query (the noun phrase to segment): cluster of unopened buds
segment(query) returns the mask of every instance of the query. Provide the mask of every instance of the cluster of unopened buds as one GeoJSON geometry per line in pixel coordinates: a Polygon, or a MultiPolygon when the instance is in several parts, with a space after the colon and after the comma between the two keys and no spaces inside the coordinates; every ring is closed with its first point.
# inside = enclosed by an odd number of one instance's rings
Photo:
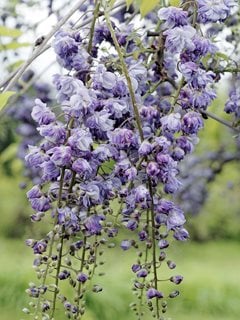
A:
{"type": "MultiPolygon", "coordinates": [[[[163,292],[161,288],[162,277],[160,267],[165,262],[170,270],[175,270],[176,264],[168,258],[167,253],[171,237],[183,241],[189,238],[188,231],[184,228],[185,220],[184,212],[172,199],[181,187],[179,175],[179,164],[194,150],[199,130],[203,128],[204,122],[202,115],[216,96],[214,85],[220,78],[209,67],[219,49],[202,33],[201,24],[225,21],[236,4],[235,1],[199,1],[187,1],[180,7],[163,7],[157,13],[157,17],[147,16],[149,28],[155,29],[156,37],[152,38],[145,29],[144,36],[139,34],[132,24],[120,23],[116,17],[123,21],[124,15],[111,18],[108,8],[94,7],[94,18],[90,29],[75,30],[69,26],[58,30],[52,44],[59,64],[69,72],[65,75],[54,75],[53,82],[57,91],[57,107],[55,113],[41,99],[36,99],[31,118],[37,123],[37,129],[42,139],[39,145],[29,146],[26,162],[30,168],[36,168],[42,179],[26,193],[34,212],[31,217],[33,222],[43,221],[53,227],[41,240],[29,239],[25,242],[32,248],[35,255],[34,265],[40,284],[31,283],[26,292],[32,297],[31,307],[23,310],[38,319],[54,319],[58,311],[56,306],[60,301],[69,319],[80,319],[85,311],[85,291],[90,288],[96,268],[102,268],[103,247],[113,247],[118,242],[117,237],[123,227],[132,232],[124,231],[126,238],[119,244],[123,250],[137,248],[137,258],[131,267],[135,278],[133,288],[140,302],[131,304],[139,319],[146,308],[159,320],[167,310],[167,299],[178,296],[179,290],[163,292]],[[63,283],[66,279],[75,292],[71,297],[65,296],[63,283]],[[158,21],[157,25],[151,22],[151,18],[158,21]],[[106,13],[99,17],[100,9],[106,13]]],[[[174,274],[167,280],[177,285],[184,279],[181,275],[174,274]]],[[[92,289],[95,293],[103,290],[101,286],[93,284],[92,289]]]]}

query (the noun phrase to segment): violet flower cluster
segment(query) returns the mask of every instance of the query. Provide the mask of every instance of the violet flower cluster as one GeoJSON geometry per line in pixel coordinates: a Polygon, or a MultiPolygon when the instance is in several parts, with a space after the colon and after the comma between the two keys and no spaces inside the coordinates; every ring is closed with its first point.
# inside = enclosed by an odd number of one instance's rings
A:
{"type": "MultiPolygon", "coordinates": [[[[64,75],[54,74],[53,82],[57,92],[58,111],[54,112],[46,103],[37,98],[31,114],[42,139],[38,146],[30,145],[26,160],[27,166],[41,170],[40,181],[28,191],[27,196],[34,211],[31,220],[38,222],[44,219],[53,223],[53,229],[40,240],[28,239],[26,244],[31,247],[35,255],[34,266],[41,284],[32,284],[26,292],[37,301],[29,312],[35,316],[41,315],[45,319],[54,319],[57,303],[61,302],[67,317],[71,319],[80,319],[85,311],[85,293],[91,286],[91,281],[105,245],[113,246],[112,238],[116,237],[123,227],[129,231],[121,244],[122,250],[138,249],[138,257],[131,267],[134,275],[133,290],[139,299],[139,309],[134,302],[131,307],[139,318],[146,307],[158,320],[166,312],[167,300],[178,296],[179,290],[163,292],[159,284],[163,278],[159,268],[164,264],[173,271],[177,265],[166,256],[171,237],[182,242],[190,237],[184,226],[186,221],[183,210],[173,201],[173,196],[180,190],[179,165],[194,149],[199,131],[204,127],[202,114],[216,96],[213,86],[218,79],[214,72],[206,68],[202,61],[206,56],[210,59],[218,51],[217,47],[196,28],[192,13],[193,8],[189,7],[189,11],[174,7],[163,8],[158,11],[160,34],[151,44],[151,51],[142,49],[141,43],[150,46],[150,39],[141,37],[133,26],[111,21],[108,12],[103,19],[92,20],[93,33],[89,36],[86,30],[61,29],[56,34],[52,44],[59,64],[69,72],[64,75]],[[61,284],[67,281],[74,290],[74,297],[67,297],[61,284]],[[47,281],[49,275],[53,276],[53,281],[47,281]],[[136,59],[136,52],[140,52],[136,59]]],[[[198,0],[198,17],[200,22],[222,21],[229,15],[232,5],[221,1],[216,5],[210,7],[198,0]],[[210,10],[214,10],[214,20],[209,20],[210,10]]],[[[184,278],[180,275],[175,274],[166,280],[178,286],[184,278]]],[[[99,285],[92,285],[92,291],[97,292],[103,291],[99,285]]]]}

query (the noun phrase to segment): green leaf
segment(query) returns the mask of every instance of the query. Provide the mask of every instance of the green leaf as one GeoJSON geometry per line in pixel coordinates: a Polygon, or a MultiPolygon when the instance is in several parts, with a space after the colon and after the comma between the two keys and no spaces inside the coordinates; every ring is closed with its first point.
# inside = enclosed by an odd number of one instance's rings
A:
{"type": "Polygon", "coordinates": [[[179,7],[180,3],[180,0],[170,0],[169,2],[170,6],[179,7]]]}
{"type": "Polygon", "coordinates": [[[30,43],[24,42],[21,43],[19,42],[14,41],[3,45],[2,43],[0,46],[0,51],[9,50],[13,50],[23,47],[27,47],[31,45],[30,43]]]}
{"type": "Polygon", "coordinates": [[[7,103],[9,98],[16,93],[13,91],[7,91],[3,93],[0,93],[0,110],[4,108],[7,103]]]}
{"type": "Polygon", "coordinates": [[[159,4],[159,0],[142,0],[140,6],[140,10],[142,17],[149,13],[150,12],[159,4]]]}
{"type": "Polygon", "coordinates": [[[230,57],[229,59],[229,56],[221,52],[217,52],[215,55],[216,57],[221,58],[226,61],[229,61],[230,57]]]}
{"type": "Polygon", "coordinates": [[[0,26],[0,36],[3,36],[15,38],[21,36],[22,34],[22,33],[19,29],[4,27],[6,26],[0,26]]]}
{"type": "Polygon", "coordinates": [[[115,161],[113,160],[108,160],[104,162],[103,162],[101,166],[100,165],[100,169],[102,169],[103,173],[110,174],[113,170],[115,163],[115,161]]]}
{"type": "Polygon", "coordinates": [[[21,60],[18,60],[12,63],[7,66],[7,69],[11,71],[16,69],[20,67],[25,61],[20,59],[21,60]]]}

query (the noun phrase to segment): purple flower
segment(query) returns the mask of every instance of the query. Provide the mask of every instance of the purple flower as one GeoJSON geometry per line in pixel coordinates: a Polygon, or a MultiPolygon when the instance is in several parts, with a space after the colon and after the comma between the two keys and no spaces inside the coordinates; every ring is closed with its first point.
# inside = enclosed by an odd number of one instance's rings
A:
{"type": "Polygon", "coordinates": [[[72,60],[72,56],[76,55],[78,51],[78,43],[71,37],[65,33],[64,35],[62,31],[60,31],[56,36],[53,42],[53,46],[54,50],[59,57],[60,59],[59,61],[62,66],[70,70],[71,70],[72,66],[71,67],[72,60]]]}
{"type": "Polygon", "coordinates": [[[163,117],[162,117],[160,121],[161,121],[162,127],[163,132],[167,132],[174,133],[179,132],[181,129],[181,115],[178,113],[172,113],[163,117]]]}
{"type": "Polygon", "coordinates": [[[183,211],[179,208],[175,206],[174,207],[168,214],[167,219],[167,226],[168,230],[173,229],[175,229],[177,227],[181,227],[186,221],[183,211]]]}
{"type": "Polygon", "coordinates": [[[55,147],[47,151],[48,154],[52,154],[50,160],[57,166],[66,166],[70,164],[71,160],[71,148],[68,146],[62,146],[58,147],[55,147]]]}
{"type": "Polygon", "coordinates": [[[70,277],[70,272],[68,270],[64,270],[58,274],[58,278],[61,280],[64,280],[70,277]]]}
{"type": "Polygon", "coordinates": [[[164,239],[161,239],[158,243],[158,245],[160,249],[164,249],[168,247],[169,245],[168,241],[164,239]]]}
{"type": "Polygon", "coordinates": [[[127,223],[127,226],[126,226],[129,230],[133,231],[137,229],[136,228],[138,227],[138,225],[137,221],[133,220],[129,220],[127,223]]]}
{"type": "Polygon", "coordinates": [[[192,152],[194,147],[192,143],[189,139],[189,138],[185,136],[182,136],[176,139],[177,146],[178,145],[185,153],[186,154],[190,153],[192,152]]]}
{"type": "Polygon", "coordinates": [[[148,271],[146,269],[142,269],[137,272],[137,277],[139,277],[142,278],[140,277],[144,278],[148,275],[148,271]]]}
{"type": "Polygon", "coordinates": [[[193,62],[190,61],[185,63],[181,65],[181,71],[186,80],[191,87],[195,89],[200,89],[204,88],[209,84],[213,83],[213,82],[215,75],[211,70],[207,72],[203,69],[199,68],[199,66],[193,62]]]}
{"type": "Polygon", "coordinates": [[[83,199],[82,199],[84,207],[89,207],[93,204],[100,204],[103,199],[100,193],[100,189],[98,185],[94,182],[90,182],[90,183],[81,186],[81,187],[84,192],[83,199]]]}
{"type": "Polygon", "coordinates": [[[84,283],[88,280],[88,276],[84,273],[82,272],[78,274],[76,279],[78,279],[76,280],[82,283],[84,283]]]}
{"type": "Polygon", "coordinates": [[[51,181],[55,180],[59,177],[60,171],[60,169],[51,161],[46,161],[41,165],[42,171],[42,177],[41,177],[43,181],[51,181]]]}
{"type": "Polygon", "coordinates": [[[116,85],[116,81],[117,83],[116,75],[113,73],[108,71],[107,72],[105,66],[101,64],[99,65],[98,65],[97,69],[93,78],[93,84],[94,88],[102,89],[100,88],[102,88],[110,90],[114,88],[116,85]]]}
{"type": "Polygon", "coordinates": [[[42,196],[38,198],[30,198],[31,205],[32,207],[35,211],[44,212],[48,211],[51,207],[50,201],[47,197],[43,196],[42,196]]]}
{"type": "Polygon", "coordinates": [[[139,148],[138,152],[140,156],[144,156],[148,155],[152,152],[153,146],[152,148],[152,144],[145,140],[141,143],[141,144],[139,148]]]}
{"type": "Polygon", "coordinates": [[[160,169],[158,163],[154,162],[155,161],[150,161],[147,166],[146,171],[149,176],[154,178],[155,177],[157,176],[160,171],[160,169]]]}
{"type": "Polygon", "coordinates": [[[183,11],[181,8],[171,7],[171,6],[166,8],[162,8],[158,11],[158,15],[159,19],[165,21],[161,26],[162,30],[169,29],[181,26],[187,25],[188,23],[188,18],[187,20],[188,15],[187,11],[183,11]]]}
{"type": "Polygon", "coordinates": [[[174,232],[174,237],[176,240],[183,241],[187,241],[185,240],[189,239],[189,234],[187,230],[183,228],[177,228],[174,232]]]}
{"type": "Polygon", "coordinates": [[[49,141],[54,143],[61,144],[65,142],[67,134],[66,135],[66,131],[63,125],[59,123],[60,124],[51,124],[53,123],[47,125],[43,125],[38,128],[40,135],[44,137],[49,141]]]}
{"type": "Polygon", "coordinates": [[[196,33],[196,30],[192,27],[188,25],[185,26],[179,27],[178,27],[171,29],[168,30],[163,33],[166,37],[165,45],[167,49],[168,50],[172,53],[179,53],[184,50],[189,49],[193,49],[194,47],[193,40],[192,40],[196,33]]]}
{"type": "Polygon", "coordinates": [[[55,115],[54,113],[50,111],[50,109],[45,106],[47,105],[40,100],[41,99],[36,99],[35,102],[35,106],[33,107],[31,115],[34,120],[40,125],[46,125],[51,123],[55,121],[56,119],[55,115]]]}
{"type": "Polygon", "coordinates": [[[69,100],[72,96],[77,94],[78,93],[83,91],[85,96],[85,94],[87,90],[82,81],[79,80],[71,76],[55,74],[53,77],[53,82],[56,87],[58,91],[58,100],[61,104],[64,101],[69,100]]]}
{"type": "Polygon", "coordinates": [[[37,241],[32,247],[35,255],[36,254],[41,254],[46,251],[47,247],[47,245],[46,241],[42,240],[44,241],[37,241]]]}
{"type": "Polygon", "coordinates": [[[80,158],[76,160],[75,160],[72,165],[72,169],[78,173],[81,177],[87,179],[92,175],[93,171],[92,167],[87,160],[83,159],[84,158],[80,158]]]}
{"type": "Polygon", "coordinates": [[[172,155],[171,153],[172,158],[176,161],[179,161],[183,159],[185,155],[185,154],[184,150],[178,147],[175,147],[173,150],[172,155]]]}
{"type": "Polygon", "coordinates": [[[210,53],[210,54],[214,54],[218,50],[217,48],[210,40],[200,36],[197,34],[196,34],[193,39],[194,47],[193,49],[184,51],[181,55],[181,61],[184,62],[191,61],[198,62],[200,58],[210,53]]]}
{"type": "Polygon", "coordinates": [[[183,281],[183,277],[180,275],[176,275],[178,276],[172,276],[170,279],[171,283],[172,281],[173,283],[178,285],[179,284],[183,281]]]}
{"type": "Polygon", "coordinates": [[[133,131],[128,129],[122,128],[118,128],[113,131],[109,133],[109,138],[112,144],[114,144],[118,149],[123,150],[128,148],[131,146],[136,145],[136,137],[133,131]]]}
{"type": "Polygon", "coordinates": [[[139,232],[138,235],[140,241],[144,241],[147,240],[148,236],[147,232],[143,230],[139,232]]]}
{"type": "Polygon", "coordinates": [[[188,134],[197,134],[200,129],[203,128],[203,122],[202,118],[200,114],[196,112],[188,112],[187,115],[186,113],[182,119],[183,124],[182,125],[182,129],[183,133],[188,134]]]}
{"type": "Polygon", "coordinates": [[[29,147],[29,153],[25,156],[25,160],[28,166],[31,167],[36,167],[36,168],[40,166],[43,162],[49,158],[48,156],[43,153],[39,147],[31,146],[29,144],[28,149],[29,147]]]}
{"type": "Polygon", "coordinates": [[[135,199],[136,203],[146,203],[147,200],[149,200],[149,196],[150,197],[148,189],[143,185],[138,186],[135,190],[135,199]]]}
{"type": "Polygon", "coordinates": [[[141,269],[141,266],[138,264],[133,264],[132,267],[132,271],[135,273],[141,269]]]}
{"type": "Polygon", "coordinates": [[[58,213],[58,223],[65,226],[65,229],[68,234],[72,234],[78,232],[80,229],[79,219],[73,209],[70,208],[66,206],[66,207],[59,208],[57,209],[58,213]]]}
{"type": "Polygon", "coordinates": [[[128,181],[132,181],[136,178],[137,174],[137,169],[134,167],[130,167],[132,168],[128,168],[124,173],[125,178],[126,177],[128,181]]]}
{"type": "Polygon", "coordinates": [[[168,259],[167,264],[170,270],[171,269],[175,269],[176,267],[176,265],[173,261],[169,260],[168,259]]]}
{"type": "Polygon", "coordinates": [[[157,147],[155,148],[163,153],[168,153],[171,145],[171,142],[164,136],[159,136],[161,137],[156,137],[155,140],[154,147],[157,147]]]}
{"type": "Polygon", "coordinates": [[[102,226],[101,221],[105,220],[105,217],[101,215],[102,216],[98,215],[94,214],[95,215],[92,215],[85,220],[84,225],[86,229],[88,234],[91,235],[99,235],[101,234],[102,226]]]}
{"type": "Polygon", "coordinates": [[[77,150],[80,151],[89,151],[92,143],[93,143],[92,135],[91,134],[88,130],[79,128],[80,129],[74,129],[72,130],[70,138],[68,139],[68,143],[72,148],[77,150]]]}
{"type": "Polygon", "coordinates": [[[230,9],[235,6],[237,6],[237,2],[233,0],[213,0],[215,1],[209,0],[198,0],[198,14],[200,21],[205,23],[210,22],[224,21],[229,15],[230,13],[230,9]]]}
{"type": "Polygon", "coordinates": [[[122,244],[120,245],[123,250],[125,251],[129,249],[132,245],[132,243],[128,240],[124,240],[120,243],[122,244]]]}
{"type": "Polygon", "coordinates": [[[111,114],[107,112],[104,110],[103,110],[99,112],[95,112],[92,116],[88,118],[86,123],[89,128],[92,129],[96,129],[105,132],[112,130],[114,125],[115,120],[110,119],[111,114]]]}
{"type": "Polygon", "coordinates": [[[27,197],[30,201],[30,199],[39,198],[43,196],[43,195],[39,187],[40,186],[35,186],[27,192],[27,197]]]}
{"type": "Polygon", "coordinates": [[[148,299],[157,298],[162,298],[164,297],[163,293],[159,291],[154,288],[149,288],[151,289],[148,289],[147,293],[147,297],[148,299]]]}

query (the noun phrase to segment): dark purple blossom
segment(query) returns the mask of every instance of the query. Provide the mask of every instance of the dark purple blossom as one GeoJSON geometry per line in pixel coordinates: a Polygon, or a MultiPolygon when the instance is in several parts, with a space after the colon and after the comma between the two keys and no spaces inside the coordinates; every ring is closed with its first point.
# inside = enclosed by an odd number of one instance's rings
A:
{"type": "Polygon", "coordinates": [[[60,169],[51,161],[46,161],[41,165],[42,171],[42,177],[41,177],[44,182],[47,181],[51,181],[55,180],[59,177],[60,173],[60,169]]]}
{"type": "Polygon", "coordinates": [[[33,186],[32,189],[30,189],[27,193],[27,197],[30,201],[30,199],[39,198],[43,195],[39,187],[40,186],[33,186]]]}
{"type": "Polygon", "coordinates": [[[190,61],[185,63],[181,65],[181,71],[186,80],[191,87],[195,89],[200,89],[204,88],[209,84],[213,83],[214,77],[215,79],[215,74],[211,71],[206,71],[198,66],[196,63],[190,61]]]}
{"type": "Polygon", "coordinates": [[[188,112],[187,115],[186,113],[182,119],[183,124],[182,125],[182,129],[183,133],[188,134],[197,134],[200,129],[203,128],[203,122],[202,118],[200,114],[196,112],[188,112]]]}
{"type": "Polygon", "coordinates": [[[158,245],[160,249],[164,249],[168,247],[169,245],[168,241],[164,239],[161,239],[158,243],[158,245]]]}
{"type": "Polygon", "coordinates": [[[142,269],[137,272],[137,277],[141,277],[139,278],[143,277],[143,278],[147,276],[148,275],[148,271],[146,269],[142,269]]]}
{"type": "Polygon", "coordinates": [[[91,165],[90,165],[88,161],[82,158],[78,158],[80,159],[75,160],[72,165],[72,169],[76,172],[83,178],[88,179],[91,175],[93,173],[93,169],[91,165]]]}
{"type": "Polygon", "coordinates": [[[141,269],[141,266],[138,264],[133,264],[132,267],[132,271],[135,273],[141,269]]]}
{"type": "Polygon", "coordinates": [[[187,230],[181,227],[182,228],[177,228],[174,232],[174,238],[177,240],[181,241],[185,241],[189,239],[189,234],[187,230]]]}
{"type": "Polygon", "coordinates": [[[78,279],[76,280],[82,283],[84,283],[88,280],[88,276],[84,273],[82,272],[78,274],[76,279],[78,279]]]}
{"type": "Polygon", "coordinates": [[[35,243],[34,244],[32,247],[34,252],[34,254],[41,254],[46,251],[47,247],[47,242],[43,240],[42,241],[38,241],[35,243]]]}
{"type": "Polygon", "coordinates": [[[109,133],[109,138],[112,144],[114,144],[118,149],[123,150],[128,148],[131,146],[135,146],[137,141],[136,142],[136,137],[133,131],[128,129],[122,128],[118,128],[113,131],[109,133]]]}
{"type": "Polygon", "coordinates": [[[87,233],[87,234],[92,235],[97,235],[101,234],[102,226],[101,221],[105,220],[105,217],[101,215],[95,215],[97,214],[93,215],[92,215],[85,220],[84,225],[86,229],[87,233]]]}
{"type": "Polygon", "coordinates": [[[180,275],[176,275],[178,276],[172,276],[170,279],[171,283],[172,281],[173,283],[178,285],[179,284],[183,281],[183,277],[180,275]]]}
{"type": "Polygon", "coordinates": [[[68,278],[69,278],[70,274],[71,273],[67,270],[65,270],[61,271],[58,275],[58,277],[60,280],[64,280],[68,278]]]}
{"type": "Polygon", "coordinates": [[[166,8],[162,8],[158,11],[158,15],[159,19],[165,21],[161,26],[162,29],[164,30],[186,25],[188,24],[188,18],[187,20],[188,14],[188,12],[187,11],[183,11],[183,9],[175,7],[171,7],[171,6],[166,8]]]}
{"type": "Polygon", "coordinates": [[[159,291],[154,288],[149,288],[151,289],[148,289],[147,293],[147,297],[148,299],[157,298],[162,298],[164,297],[163,293],[159,291]]]}
{"type": "Polygon", "coordinates": [[[50,199],[45,196],[40,196],[42,197],[34,198],[29,198],[30,202],[32,207],[35,211],[44,212],[48,211],[51,207],[50,199]]]}

